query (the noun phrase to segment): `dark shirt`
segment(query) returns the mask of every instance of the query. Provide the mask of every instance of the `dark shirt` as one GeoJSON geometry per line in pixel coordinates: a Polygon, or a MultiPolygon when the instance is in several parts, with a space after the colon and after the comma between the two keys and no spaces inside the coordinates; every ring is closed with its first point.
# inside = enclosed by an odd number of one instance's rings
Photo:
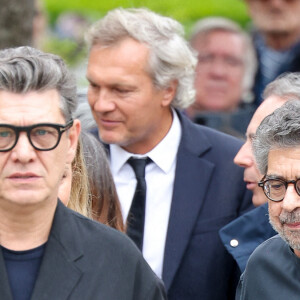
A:
{"type": "Polygon", "coordinates": [[[262,95],[266,85],[273,81],[277,77],[282,74],[286,72],[300,72],[300,66],[299,64],[300,60],[300,43],[299,41],[287,49],[280,51],[275,50],[268,47],[265,43],[264,38],[258,33],[256,31],[253,37],[258,59],[258,69],[256,75],[254,87],[253,91],[255,98],[255,105],[258,106],[262,101],[262,95]]]}
{"type": "Polygon", "coordinates": [[[14,300],[30,300],[32,293],[37,277],[46,244],[44,244],[36,248],[24,251],[15,251],[7,249],[2,246],[2,250],[7,272],[11,290],[14,300]]]}
{"type": "Polygon", "coordinates": [[[234,258],[237,262],[242,273],[244,271],[249,257],[255,249],[260,244],[269,238],[277,234],[274,230],[269,222],[268,203],[264,203],[266,204],[261,205],[237,218],[222,228],[219,232],[220,237],[224,245],[228,251],[234,258]]]}
{"type": "Polygon", "coordinates": [[[295,255],[293,251],[286,242],[277,235],[259,245],[250,257],[245,271],[241,277],[236,296],[236,300],[300,300],[300,286],[299,282],[300,274],[300,258],[295,255]]]}

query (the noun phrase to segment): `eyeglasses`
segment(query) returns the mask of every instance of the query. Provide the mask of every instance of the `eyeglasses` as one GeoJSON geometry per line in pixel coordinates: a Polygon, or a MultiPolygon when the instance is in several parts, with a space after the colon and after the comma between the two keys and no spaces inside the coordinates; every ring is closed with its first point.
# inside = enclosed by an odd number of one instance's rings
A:
{"type": "Polygon", "coordinates": [[[259,181],[258,186],[262,188],[264,192],[268,199],[272,201],[278,202],[283,200],[285,196],[288,185],[289,184],[293,184],[296,191],[299,196],[300,196],[300,178],[293,180],[287,181],[283,179],[279,178],[273,178],[265,179],[266,177],[265,175],[260,182],[259,181]]]}
{"type": "Polygon", "coordinates": [[[49,151],[57,147],[60,141],[62,134],[70,128],[71,128],[73,124],[73,120],[71,120],[65,125],[50,123],[42,123],[36,124],[29,126],[15,126],[8,124],[0,124],[0,152],[5,152],[9,151],[13,149],[17,143],[19,138],[20,132],[26,132],[30,143],[34,149],[41,151],[49,151]]]}

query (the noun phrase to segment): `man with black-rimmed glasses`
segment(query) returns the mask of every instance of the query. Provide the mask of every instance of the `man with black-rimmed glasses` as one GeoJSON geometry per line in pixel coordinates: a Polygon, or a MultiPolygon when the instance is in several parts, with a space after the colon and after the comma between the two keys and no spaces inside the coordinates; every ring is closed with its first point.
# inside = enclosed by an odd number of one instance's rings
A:
{"type": "Polygon", "coordinates": [[[294,300],[299,299],[300,291],[300,170],[300,104],[298,99],[286,103],[272,114],[264,119],[256,131],[253,142],[254,152],[258,167],[263,177],[258,184],[268,199],[270,223],[279,234],[260,245],[251,255],[244,273],[241,278],[236,297],[239,300],[243,299],[252,300],[260,299],[267,300],[285,299],[294,300]]]}
{"type": "Polygon", "coordinates": [[[58,190],[67,164],[71,164],[76,152],[80,129],[80,121],[72,118],[76,107],[76,89],[75,82],[61,59],[55,55],[44,53],[29,47],[21,47],[0,51],[0,284],[0,298],[7,300],[64,300],[101,299],[106,300],[165,299],[163,286],[131,241],[124,235],[106,226],[88,219],[66,208],[58,199],[58,190]]]}

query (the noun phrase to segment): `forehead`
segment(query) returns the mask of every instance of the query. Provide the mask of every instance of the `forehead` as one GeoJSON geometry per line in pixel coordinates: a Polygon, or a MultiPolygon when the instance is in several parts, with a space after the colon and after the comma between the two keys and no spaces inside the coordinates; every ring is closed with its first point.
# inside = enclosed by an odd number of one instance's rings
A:
{"type": "Polygon", "coordinates": [[[145,73],[148,63],[149,49],[146,45],[134,40],[130,38],[126,38],[111,46],[107,47],[103,47],[100,45],[96,45],[91,48],[89,55],[87,74],[88,79],[99,77],[103,77],[107,78],[114,75],[122,76],[126,76],[129,74],[138,74],[145,73]]]}
{"type": "Polygon", "coordinates": [[[275,14],[279,12],[286,12],[293,13],[295,14],[299,12],[300,6],[300,1],[298,0],[282,0],[278,1],[272,0],[246,0],[247,3],[250,8],[254,12],[260,13],[259,12],[259,8],[268,10],[269,11],[275,14]]]}
{"type": "MultiPolygon", "coordinates": [[[[256,4],[268,6],[273,6],[277,2],[278,4],[278,0],[274,1],[275,0],[246,0],[246,3],[248,3],[248,5],[252,5],[256,4]]],[[[281,5],[292,6],[299,3],[299,0],[280,0],[281,4],[280,2],[281,5]]]]}
{"type": "Polygon", "coordinates": [[[194,48],[199,51],[203,49],[213,48],[211,47],[215,46],[220,49],[228,49],[234,52],[236,52],[241,51],[244,47],[244,41],[242,37],[237,33],[220,29],[215,29],[208,32],[201,34],[196,37],[192,43],[193,48],[194,48]]]}
{"type": "Polygon", "coordinates": [[[277,108],[281,107],[286,101],[286,100],[278,96],[273,95],[271,96],[266,98],[262,103],[257,109],[254,114],[248,126],[247,133],[248,134],[255,134],[256,131],[258,127],[265,117],[269,115],[274,112],[277,108]]]}
{"type": "Polygon", "coordinates": [[[281,176],[287,179],[292,179],[300,177],[300,147],[293,147],[295,148],[290,148],[276,149],[270,150],[268,157],[268,174],[271,174],[281,176]]]}
{"type": "Polygon", "coordinates": [[[18,125],[28,125],[36,123],[47,122],[60,122],[64,121],[64,119],[60,108],[61,106],[59,93],[55,89],[40,92],[34,91],[22,94],[14,93],[6,91],[0,91],[0,122],[18,125]]]}

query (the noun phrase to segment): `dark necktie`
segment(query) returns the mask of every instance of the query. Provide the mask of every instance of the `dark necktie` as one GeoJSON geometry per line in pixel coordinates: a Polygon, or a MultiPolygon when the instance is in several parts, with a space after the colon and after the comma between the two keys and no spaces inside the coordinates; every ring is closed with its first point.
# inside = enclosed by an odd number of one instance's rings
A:
{"type": "Polygon", "coordinates": [[[136,189],[130,209],[127,220],[127,235],[134,241],[138,248],[142,251],[143,243],[144,224],[145,218],[146,193],[145,168],[147,164],[151,161],[150,158],[143,158],[139,159],[131,157],[128,161],[129,165],[133,168],[137,181],[136,189]]]}

